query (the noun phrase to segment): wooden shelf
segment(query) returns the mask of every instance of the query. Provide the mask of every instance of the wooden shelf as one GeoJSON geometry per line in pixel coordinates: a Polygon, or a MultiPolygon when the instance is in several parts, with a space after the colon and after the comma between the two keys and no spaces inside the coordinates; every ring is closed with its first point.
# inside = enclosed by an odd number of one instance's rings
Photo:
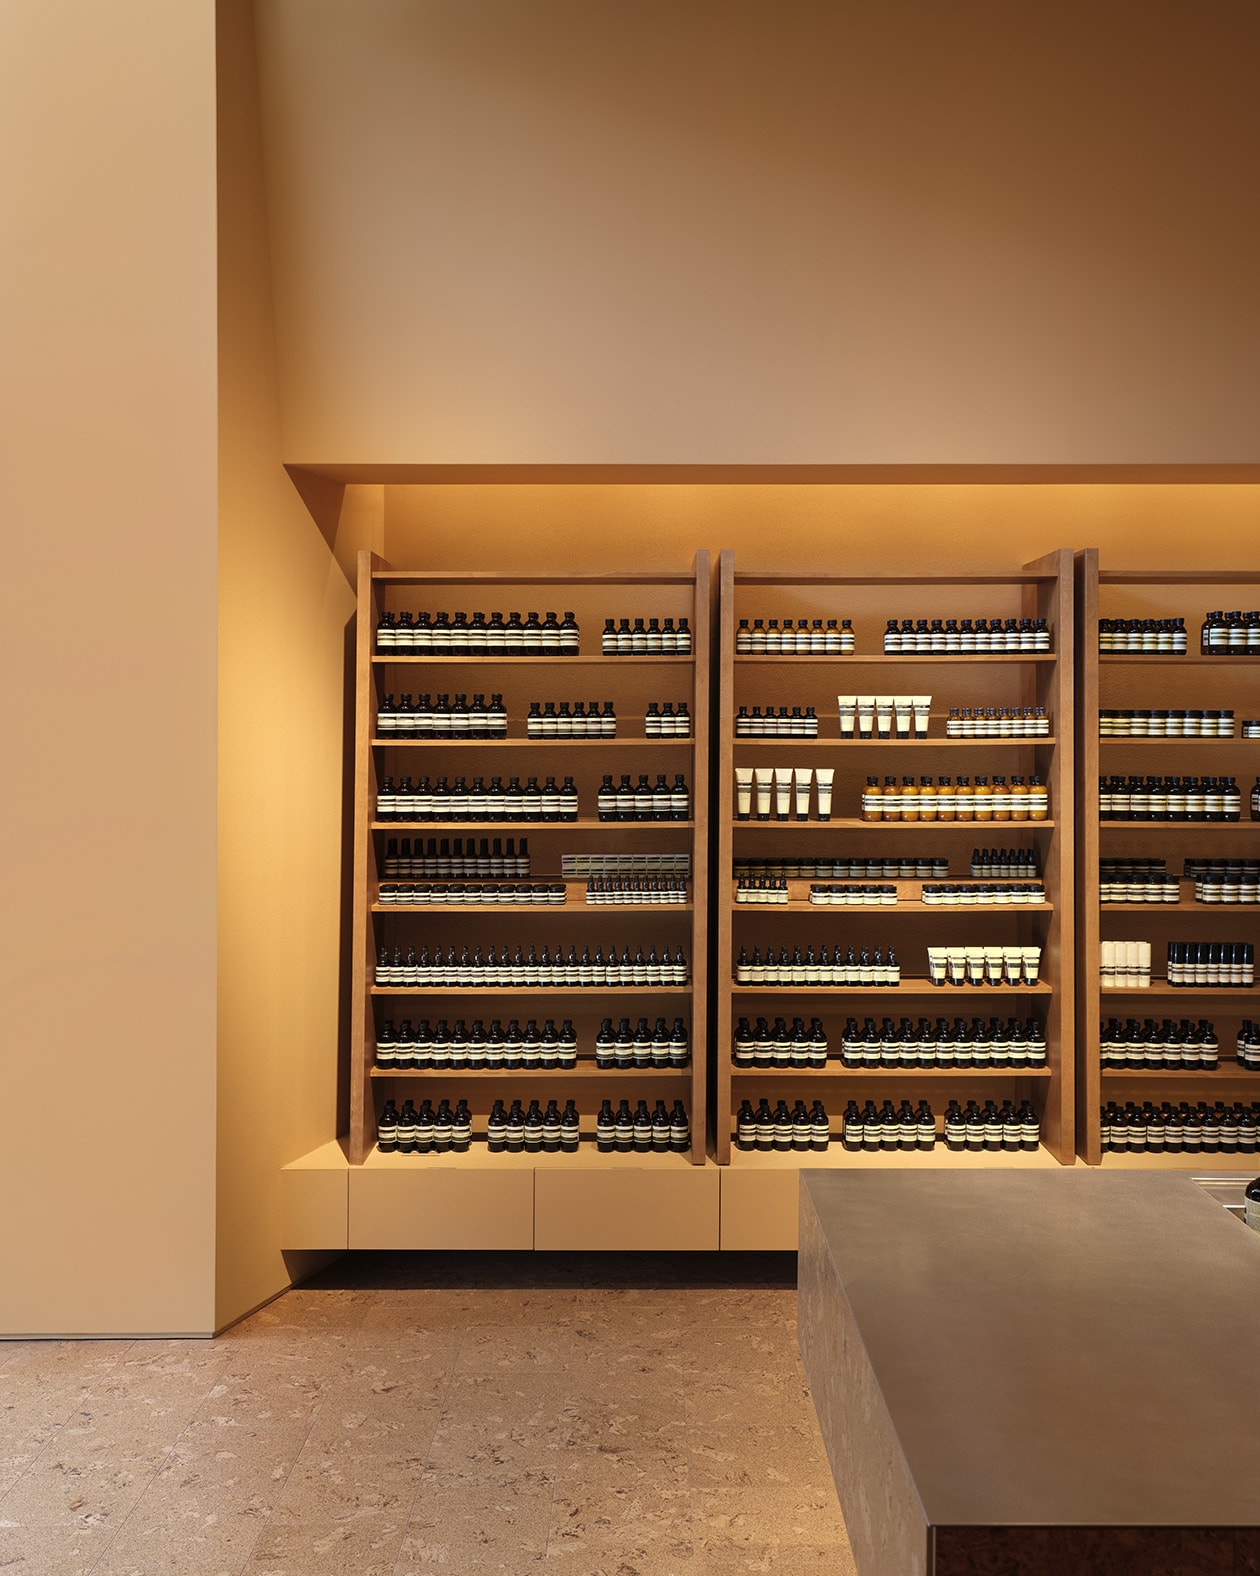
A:
{"type": "MultiPolygon", "coordinates": [[[[828,916],[847,915],[886,916],[900,914],[938,914],[942,916],[981,915],[988,917],[1009,913],[1027,914],[1052,913],[1055,907],[1048,902],[1037,904],[990,904],[958,905],[928,904],[918,900],[900,900],[894,905],[837,904],[833,905],[811,904],[806,901],[792,900],[785,904],[744,904],[733,902],[729,905],[733,913],[777,914],[790,913],[808,913],[828,916]]],[[[854,878],[856,884],[879,884],[879,877],[863,882],[854,878]]],[[[820,882],[829,882],[834,878],[819,878],[820,882]]]]}
{"type": "Polygon", "coordinates": [[[1246,737],[1238,733],[1223,735],[1109,735],[1100,733],[1097,738],[1100,745],[1158,744],[1173,745],[1185,744],[1211,746],[1238,744],[1251,744],[1260,745],[1260,739],[1246,737]]]}
{"type": "Polygon", "coordinates": [[[551,905],[470,904],[465,905],[443,904],[428,905],[372,904],[370,912],[383,914],[396,913],[431,916],[445,914],[518,914],[523,910],[536,914],[547,914],[571,917],[575,914],[590,916],[598,913],[633,914],[651,913],[655,915],[664,913],[689,914],[694,911],[694,905],[647,904],[639,905],[588,905],[583,904],[551,905]]]}
{"type": "Polygon", "coordinates": [[[1100,665],[1133,665],[1228,666],[1232,664],[1260,663],[1260,653],[1253,652],[1207,656],[1195,651],[1180,655],[1165,653],[1113,653],[1098,652],[1098,658],[1100,665]]]}
{"type": "Polygon", "coordinates": [[[1260,903],[1240,904],[1206,903],[1184,898],[1175,903],[1100,903],[1099,908],[1101,914],[1108,915],[1127,913],[1193,913],[1200,916],[1237,915],[1260,915],[1260,903]]]}
{"type": "MultiPolygon", "coordinates": [[[[373,1147],[361,1162],[366,1170],[429,1169],[445,1168],[463,1171],[614,1170],[659,1172],[664,1171],[688,1172],[695,1163],[688,1156],[673,1152],[632,1152],[599,1154],[593,1137],[583,1135],[578,1152],[490,1153],[482,1131],[476,1134],[470,1150],[462,1154],[451,1152],[427,1155],[385,1154],[373,1147]]],[[[580,1113],[589,1123],[592,1113],[580,1113]]]]}
{"type": "MultiPolygon", "coordinates": [[[[650,908],[654,913],[671,907],[683,911],[689,909],[692,904],[586,905],[587,878],[545,874],[532,877],[494,879],[425,877],[383,876],[380,881],[382,886],[430,883],[439,886],[454,884],[477,885],[525,885],[564,886],[566,901],[556,904],[505,903],[501,904],[479,903],[459,905],[448,903],[410,904],[373,902],[373,911],[390,912],[396,909],[423,912],[441,912],[445,911],[476,912],[492,909],[496,911],[538,913],[591,913],[597,908],[606,906],[615,909],[650,908]]],[[[692,886],[688,876],[688,892],[692,886]]],[[[637,876],[624,879],[642,879],[637,876]]]]}
{"type": "Polygon", "coordinates": [[[766,571],[743,569],[738,570],[738,583],[742,587],[764,586],[799,589],[808,591],[824,587],[880,587],[910,585],[923,586],[948,586],[968,589],[984,586],[1003,587],[1049,585],[1059,580],[1058,570],[1045,570],[1035,567],[999,573],[949,574],[800,574],[789,571],[766,571]]]}
{"type": "Polygon", "coordinates": [[[1131,1153],[1102,1152],[1100,1162],[1102,1169],[1184,1170],[1202,1174],[1236,1170],[1253,1175],[1260,1175],[1260,1154],[1188,1153],[1147,1152],[1131,1153]]]}
{"type": "Polygon", "coordinates": [[[1011,830],[1055,830],[1056,822],[1051,819],[1036,821],[935,821],[927,822],[885,821],[869,822],[854,817],[834,817],[829,822],[768,819],[731,820],[733,829],[785,830],[822,832],[883,831],[908,832],[914,834],[942,832],[966,831],[974,835],[982,828],[988,835],[999,828],[1004,835],[1011,830]]]}
{"type": "MultiPolygon", "coordinates": [[[[711,571],[708,553],[701,551],[687,571],[604,575],[468,573],[394,568],[368,552],[359,555],[356,673],[356,726],[349,1158],[351,1169],[389,1162],[375,1150],[376,1120],[389,1079],[456,1087],[463,1081],[561,1092],[567,1084],[654,1088],[685,1100],[693,1135],[688,1156],[602,1156],[588,1143],[580,1156],[489,1155],[481,1143],[467,1156],[402,1157],[402,1167],[485,1169],[556,1167],[601,1168],[704,1168],[707,1127],[708,825],[711,571]],[[428,1012],[524,1008],[583,1013],[669,1012],[687,1020],[693,1060],[686,1069],[572,1069],[387,1070],[374,1067],[378,1011],[388,1015],[391,999],[397,1010],[428,1012]],[[383,773],[441,774],[458,760],[541,774],[543,763],[601,759],[631,765],[634,759],[687,766],[693,802],[688,820],[604,821],[591,816],[567,820],[465,818],[379,819],[374,812],[383,773]],[[685,852],[689,861],[686,903],[586,903],[586,878],[564,880],[564,903],[476,902],[381,902],[380,886],[443,881],[440,877],[382,876],[387,839],[530,839],[536,855],[531,876],[498,878],[505,884],[555,884],[556,851],[685,852]],[[439,919],[442,944],[458,947],[488,934],[524,947],[532,930],[562,937],[553,919],[606,939],[667,936],[688,954],[690,978],[686,985],[375,985],[377,948],[400,933],[436,934],[425,922],[439,919]],[[523,705],[514,705],[509,737],[410,738],[378,736],[379,692],[412,668],[459,687],[492,680],[507,691],[515,668],[529,671],[519,682],[533,695],[587,694],[585,674],[600,670],[599,694],[614,701],[621,725],[618,736],[529,738],[523,705]],[[574,609],[586,649],[572,655],[379,651],[375,641],[382,614],[417,607],[529,606],[574,609]],[[692,651],[606,655],[599,649],[604,618],[634,615],[688,619],[692,651]],[[685,700],[692,720],[688,737],[640,734],[649,703],[685,700]],[[493,921],[490,932],[475,916],[493,921]]],[[[473,886],[494,886],[494,879],[454,878],[473,886]]]]}
{"type": "Polygon", "coordinates": [[[733,660],[737,666],[782,663],[794,665],[823,664],[842,666],[910,665],[952,666],[961,665],[1055,663],[1056,653],[965,653],[937,652],[906,654],[850,654],[804,655],[778,654],[736,655],[733,660]]]}
{"type": "Polygon", "coordinates": [[[428,749],[523,749],[528,750],[579,747],[595,749],[635,747],[692,746],[692,737],[653,738],[624,736],[611,738],[561,738],[541,740],[515,738],[491,740],[475,739],[387,739],[376,737],[371,740],[371,746],[389,748],[420,747],[428,749]]]}
{"type": "Polygon", "coordinates": [[[540,1080],[544,1082],[577,1081],[605,1082],[624,1078],[641,1079],[646,1082],[664,1079],[682,1083],[691,1082],[692,1068],[630,1068],[598,1069],[588,1065],[580,1065],[576,1068],[458,1069],[394,1070],[373,1066],[368,1070],[372,1079],[435,1081],[466,1080],[505,1081],[540,1080]]]}
{"type": "Polygon", "coordinates": [[[927,749],[967,747],[974,748],[1024,746],[1054,746],[1058,741],[1056,736],[1020,736],[969,738],[930,737],[925,739],[884,738],[862,739],[853,737],[843,738],[837,734],[810,738],[777,737],[773,736],[751,737],[734,736],[731,741],[735,747],[754,746],[826,747],[847,749],[856,748],[910,748],[927,749]]]}
{"type": "Polygon", "coordinates": [[[593,655],[549,656],[491,656],[394,654],[374,653],[369,661],[374,665],[478,666],[507,667],[556,666],[562,671],[582,666],[613,666],[646,665],[690,667],[695,663],[695,655],[663,654],[615,656],[593,655]]]}
{"type": "MultiPolygon", "coordinates": [[[[1210,586],[1260,585],[1260,571],[1242,570],[1174,570],[1164,571],[1142,570],[1111,570],[1097,569],[1097,581],[1104,585],[1164,585],[1172,587],[1205,585],[1210,586]]],[[[1096,635],[1097,622],[1092,628],[1096,635]]]]}
{"type": "Polygon", "coordinates": [[[888,1069],[846,1068],[838,1064],[824,1069],[748,1069],[731,1065],[732,1080],[751,1079],[757,1081],[789,1081],[797,1078],[861,1080],[869,1078],[900,1081],[921,1079],[958,1081],[976,1078],[1007,1080],[1014,1078],[1029,1078],[1048,1079],[1054,1075],[1048,1066],[1026,1068],[924,1068],[888,1069]]]}
{"type": "Polygon", "coordinates": [[[1050,996],[1054,988],[1048,983],[1018,986],[999,985],[935,986],[925,979],[903,979],[897,986],[794,985],[748,985],[732,984],[731,993],[735,999],[748,996],[789,995],[864,997],[875,1001],[889,997],[937,998],[955,1002],[981,997],[1050,996]]]}
{"type": "Polygon", "coordinates": [[[1141,1082],[1153,1080],[1172,1080],[1178,1082],[1200,1082],[1205,1079],[1215,1082],[1225,1082],[1254,1085],[1260,1095],[1260,1073],[1250,1071],[1234,1066],[1227,1067],[1222,1064],[1218,1069],[1112,1069],[1102,1066],[1100,1070],[1103,1080],[1114,1079],[1141,1082]]]}
{"type": "Polygon", "coordinates": [[[739,1150],[732,1143],[729,1164],[733,1170],[798,1170],[803,1168],[842,1169],[891,1168],[957,1170],[992,1168],[1013,1170],[1058,1168],[1060,1163],[1044,1144],[1036,1151],[952,1152],[939,1140],[932,1151],[845,1151],[839,1138],[834,1136],[826,1152],[771,1153],[739,1150]]]}
{"type": "Polygon", "coordinates": [[[1230,999],[1250,1001],[1260,1001],[1260,987],[1216,986],[1174,987],[1164,979],[1153,979],[1149,986],[1141,987],[1098,987],[1103,1000],[1114,997],[1175,998],[1187,1001],[1224,1001],[1230,999]]]}
{"type": "Polygon", "coordinates": [[[603,574],[575,573],[508,573],[493,571],[448,571],[421,569],[413,570],[384,567],[372,570],[371,581],[380,584],[454,586],[581,586],[598,589],[610,586],[692,586],[693,574],[682,572],[625,571],[603,574]]]}
{"type": "MultiPolygon", "coordinates": [[[[1218,821],[1099,819],[1096,824],[1099,832],[1105,832],[1108,828],[1129,829],[1139,828],[1148,831],[1161,830],[1223,832],[1237,833],[1249,831],[1254,835],[1260,833],[1260,823],[1244,820],[1234,822],[1218,821]]],[[[1097,790],[1096,783],[1094,793],[1096,798],[1097,790]]]]}
{"type": "Polygon", "coordinates": [[[477,832],[488,838],[502,834],[553,832],[594,831],[623,833],[627,830],[658,833],[664,830],[695,830],[695,821],[628,821],[608,822],[585,819],[574,821],[454,821],[450,820],[428,821],[371,821],[369,830],[409,832],[416,829],[435,836],[445,830],[456,833],[477,832]]]}
{"type": "Polygon", "coordinates": [[[626,985],[584,986],[553,985],[541,986],[429,986],[370,986],[369,995],[382,997],[411,996],[438,998],[494,998],[523,999],[564,997],[571,1000],[633,997],[640,998],[659,996],[686,997],[692,994],[691,985],[677,986],[626,985]]]}

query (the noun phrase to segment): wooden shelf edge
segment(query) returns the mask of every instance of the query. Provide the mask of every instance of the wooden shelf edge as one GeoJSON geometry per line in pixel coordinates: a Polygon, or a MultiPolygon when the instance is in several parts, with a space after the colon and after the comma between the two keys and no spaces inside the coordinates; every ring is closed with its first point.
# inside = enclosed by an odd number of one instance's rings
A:
{"type": "Polygon", "coordinates": [[[749,1078],[758,1081],[787,1080],[798,1078],[820,1079],[837,1077],[846,1080],[873,1078],[884,1080],[925,1078],[943,1080],[956,1080],[980,1077],[998,1079],[1025,1078],[1047,1079],[1054,1076],[1054,1068],[1043,1066],[1028,1068],[992,1067],[970,1068],[925,1068],[887,1069],[849,1068],[838,1066],[821,1069],[749,1069],[731,1066],[732,1081],[749,1078]]]}

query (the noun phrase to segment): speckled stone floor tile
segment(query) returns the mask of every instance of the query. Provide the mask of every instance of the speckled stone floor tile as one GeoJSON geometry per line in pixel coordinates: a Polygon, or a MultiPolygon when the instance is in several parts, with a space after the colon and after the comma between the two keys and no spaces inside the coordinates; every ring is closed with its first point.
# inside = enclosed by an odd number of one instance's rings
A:
{"type": "Polygon", "coordinates": [[[220,1576],[220,1572],[236,1576],[248,1560],[267,1524],[265,1511],[242,1509],[233,1501],[198,1496],[152,1501],[147,1493],[126,1519],[111,1544],[95,1576],[220,1576]]]}
{"type": "Polygon", "coordinates": [[[787,1255],[352,1254],[214,1341],[0,1342],[0,1570],[31,1576],[607,1576],[802,1576],[851,1574],[851,1557],[795,1347],[794,1259],[787,1255]]]}
{"type": "Polygon", "coordinates": [[[0,1517],[0,1571],[18,1573],[22,1576],[89,1576],[108,1549],[115,1536],[115,1527],[72,1527],[49,1525],[5,1525],[0,1517]]]}
{"type": "Polygon", "coordinates": [[[313,1522],[297,1526],[270,1526],[263,1531],[248,1563],[243,1568],[243,1576],[393,1576],[405,1531],[405,1522],[387,1514],[361,1517],[352,1522],[313,1522]]]}
{"type": "Polygon", "coordinates": [[[0,1523],[117,1528],[148,1486],[165,1458],[165,1451],[148,1458],[109,1459],[105,1458],[75,1459],[49,1449],[18,1480],[0,1502],[0,1523]]]}
{"type": "Polygon", "coordinates": [[[430,1470],[422,1476],[403,1547],[403,1563],[441,1565],[457,1562],[511,1566],[512,1559],[530,1562],[541,1560],[546,1554],[552,1518],[553,1484],[544,1473],[487,1474],[430,1470]]]}
{"type": "Polygon", "coordinates": [[[272,1518],[278,1525],[331,1524],[384,1516],[405,1522],[415,1498],[424,1461],[423,1452],[401,1452],[336,1450],[309,1445],[298,1459],[280,1495],[272,1518]]]}
{"type": "Polygon", "coordinates": [[[715,1548],[697,1547],[695,1576],[858,1576],[847,1542],[840,1547],[831,1544],[787,1547],[774,1543],[736,1548],[715,1548]]]}

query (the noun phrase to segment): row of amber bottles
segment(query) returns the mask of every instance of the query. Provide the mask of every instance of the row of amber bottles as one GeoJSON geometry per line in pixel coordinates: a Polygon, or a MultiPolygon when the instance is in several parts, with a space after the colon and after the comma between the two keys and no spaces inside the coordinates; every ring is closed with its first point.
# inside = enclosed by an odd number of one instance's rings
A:
{"type": "Polygon", "coordinates": [[[1041,777],[985,777],[959,777],[956,782],[948,778],[914,777],[885,777],[882,784],[876,776],[868,776],[862,796],[862,820],[869,822],[896,821],[1044,821],[1049,814],[1048,791],[1041,777]]]}

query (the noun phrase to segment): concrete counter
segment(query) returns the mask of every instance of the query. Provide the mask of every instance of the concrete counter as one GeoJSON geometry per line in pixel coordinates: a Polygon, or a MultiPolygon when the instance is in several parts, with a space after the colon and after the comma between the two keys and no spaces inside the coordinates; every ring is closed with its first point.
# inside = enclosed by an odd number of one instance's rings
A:
{"type": "Polygon", "coordinates": [[[1253,1462],[1260,1433],[1260,1235],[1252,1233],[1183,1175],[1091,1172],[804,1172],[801,1177],[799,1342],[861,1576],[975,1572],[1222,1573],[1260,1571],[1260,1486],[1253,1462]]]}

